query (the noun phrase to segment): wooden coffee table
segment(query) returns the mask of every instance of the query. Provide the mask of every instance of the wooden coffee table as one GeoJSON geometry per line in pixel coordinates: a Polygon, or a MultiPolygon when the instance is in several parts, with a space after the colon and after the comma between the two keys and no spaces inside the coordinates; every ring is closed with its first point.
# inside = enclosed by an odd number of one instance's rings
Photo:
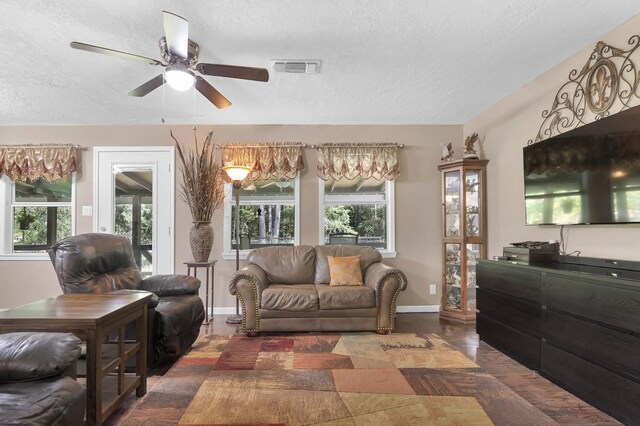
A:
{"type": "Polygon", "coordinates": [[[125,397],[135,389],[138,398],[146,394],[147,346],[147,304],[152,297],[150,293],[132,293],[128,294],[66,294],[0,312],[0,333],[23,331],[71,332],[86,342],[87,373],[86,377],[87,397],[87,425],[100,425],[125,397]],[[135,321],[136,328],[136,341],[125,340],[125,325],[135,321]],[[125,360],[132,356],[136,356],[136,365],[135,374],[125,373],[125,360]],[[105,342],[107,335],[115,335],[119,338],[115,341],[105,342]]]}

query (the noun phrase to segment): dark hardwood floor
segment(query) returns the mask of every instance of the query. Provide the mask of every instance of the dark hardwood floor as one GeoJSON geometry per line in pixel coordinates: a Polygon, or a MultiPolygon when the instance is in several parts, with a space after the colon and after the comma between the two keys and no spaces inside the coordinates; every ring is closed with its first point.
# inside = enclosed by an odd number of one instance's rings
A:
{"type": "MultiPolygon", "coordinates": [[[[612,418],[567,392],[488,345],[480,341],[475,331],[475,325],[456,324],[439,320],[438,313],[417,313],[415,314],[398,314],[395,332],[420,333],[435,333],[444,339],[514,391],[560,424],[589,425],[601,425],[620,424],[612,418]]],[[[202,327],[201,334],[228,334],[241,333],[241,327],[225,324],[226,315],[215,315],[213,321],[207,326],[202,327]]],[[[122,405],[104,424],[111,425],[120,424],[120,420],[135,406],[136,400],[135,396],[130,396],[122,405]]],[[[170,366],[151,371],[148,383],[150,391],[170,366]]]]}

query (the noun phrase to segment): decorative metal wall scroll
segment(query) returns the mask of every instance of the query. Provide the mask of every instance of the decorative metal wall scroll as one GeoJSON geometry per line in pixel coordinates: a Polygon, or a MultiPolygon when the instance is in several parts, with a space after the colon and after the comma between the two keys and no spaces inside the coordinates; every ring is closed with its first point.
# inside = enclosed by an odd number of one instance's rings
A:
{"type": "Polygon", "coordinates": [[[625,50],[611,46],[601,41],[596,46],[588,61],[580,71],[573,69],[569,74],[569,81],[562,85],[556,94],[551,108],[542,112],[543,121],[535,138],[528,141],[529,145],[602,118],[614,113],[628,109],[633,106],[635,100],[640,99],[640,73],[635,61],[640,52],[636,53],[640,45],[640,35],[634,35],[628,40],[629,48],[625,50]]]}

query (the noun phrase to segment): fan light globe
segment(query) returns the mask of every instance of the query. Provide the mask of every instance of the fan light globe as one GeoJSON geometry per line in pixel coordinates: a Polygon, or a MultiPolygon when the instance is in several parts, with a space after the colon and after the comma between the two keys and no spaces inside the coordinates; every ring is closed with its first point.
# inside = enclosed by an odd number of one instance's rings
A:
{"type": "Polygon", "coordinates": [[[195,79],[194,74],[188,70],[177,69],[173,69],[167,68],[165,75],[165,79],[170,86],[174,89],[180,91],[185,91],[189,89],[193,86],[195,79]]]}
{"type": "Polygon", "coordinates": [[[227,174],[231,180],[236,181],[241,181],[245,179],[252,170],[252,168],[244,166],[226,166],[222,168],[227,174]]]}

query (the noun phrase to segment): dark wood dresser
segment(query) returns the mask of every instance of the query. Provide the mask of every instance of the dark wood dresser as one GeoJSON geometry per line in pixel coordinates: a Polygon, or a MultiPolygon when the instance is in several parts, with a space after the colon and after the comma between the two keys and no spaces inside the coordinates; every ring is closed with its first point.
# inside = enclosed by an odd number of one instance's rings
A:
{"type": "Polygon", "coordinates": [[[626,424],[640,424],[640,264],[636,262],[561,257],[558,263],[531,265],[514,264],[509,262],[485,260],[479,261],[477,272],[477,332],[482,340],[528,367],[538,371],[544,376],[626,424]]]}

